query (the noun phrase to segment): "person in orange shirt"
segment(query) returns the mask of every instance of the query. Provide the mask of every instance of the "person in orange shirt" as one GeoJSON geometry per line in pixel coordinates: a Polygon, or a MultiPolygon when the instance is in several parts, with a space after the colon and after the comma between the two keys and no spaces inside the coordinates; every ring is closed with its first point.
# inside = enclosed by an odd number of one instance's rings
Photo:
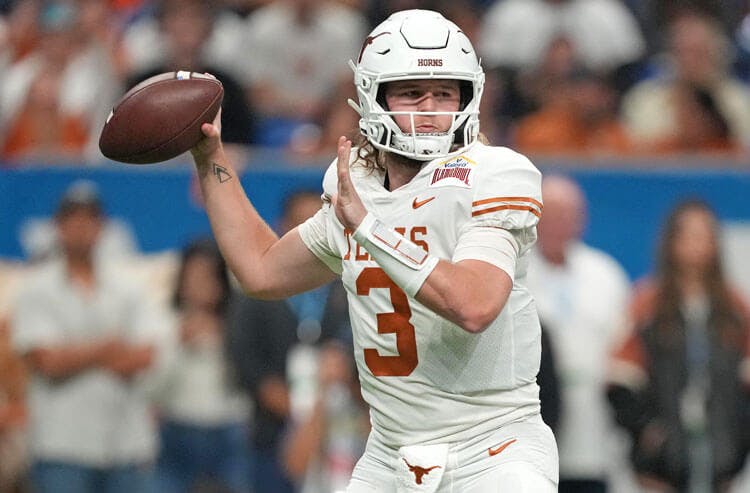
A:
{"type": "Polygon", "coordinates": [[[557,83],[547,88],[554,93],[543,99],[539,109],[520,120],[515,131],[515,144],[519,151],[534,155],[545,154],[598,155],[621,155],[632,151],[631,141],[626,131],[617,119],[616,106],[616,95],[605,78],[580,66],[557,83]]]}
{"type": "Polygon", "coordinates": [[[28,159],[73,158],[82,154],[88,139],[88,128],[80,118],[60,111],[58,98],[60,81],[60,74],[51,67],[38,74],[30,88],[25,102],[10,123],[2,148],[0,158],[9,160],[28,159]]]}
{"type": "Polygon", "coordinates": [[[117,28],[110,20],[108,7],[97,0],[83,0],[74,2],[44,2],[38,11],[35,27],[38,31],[38,42],[26,56],[5,67],[0,94],[0,159],[11,161],[38,161],[50,163],[96,159],[101,156],[95,145],[100,125],[121,93],[121,83],[116,74],[116,48],[113,44],[117,28]]]}

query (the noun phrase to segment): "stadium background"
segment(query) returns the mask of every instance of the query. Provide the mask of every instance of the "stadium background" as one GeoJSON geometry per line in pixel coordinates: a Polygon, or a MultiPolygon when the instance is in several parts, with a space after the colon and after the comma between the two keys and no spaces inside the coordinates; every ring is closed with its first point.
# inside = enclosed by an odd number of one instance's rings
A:
{"type": "MultiPolygon", "coordinates": [[[[689,197],[703,198],[713,206],[722,221],[730,273],[750,293],[750,283],[747,262],[744,252],[750,251],[750,174],[743,170],[717,167],[715,161],[700,167],[700,161],[688,169],[676,167],[649,169],[647,161],[621,162],[616,166],[601,167],[569,168],[548,160],[537,163],[545,174],[565,172],[576,179],[584,189],[590,206],[585,240],[613,255],[625,268],[633,281],[650,270],[659,229],[669,209],[679,200],[689,197]]],[[[0,231],[0,257],[23,260],[27,257],[20,240],[23,228],[28,221],[48,217],[60,195],[72,181],[84,177],[99,184],[109,214],[131,225],[142,251],[148,254],[177,249],[189,239],[210,232],[208,220],[198,200],[191,167],[187,163],[138,167],[116,164],[97,169],[63,168],[33,168],[3,171],[0,175],[0,231]]],[[[266,165],[244,171],[242,179],[247,193],[263,217],[272,225],[277,223],[283,197],[296,190],[320,190],[323,168],[299,168],[269,159],[266,165]]]]}

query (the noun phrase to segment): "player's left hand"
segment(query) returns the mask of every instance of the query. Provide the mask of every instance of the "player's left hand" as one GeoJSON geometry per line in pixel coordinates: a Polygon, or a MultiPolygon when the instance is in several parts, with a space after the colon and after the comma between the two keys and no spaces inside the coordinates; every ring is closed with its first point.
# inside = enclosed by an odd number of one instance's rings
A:
{"type": "Polygon", "coordinates": [[[332,199],[336,215],[340,222],[351,231],[355,231],[366,215],[367,211],[364,206],[351,180],[349,165],[350,161],[350,157],[352,142],[343,136],[338,139],[337,152],[338,152],[337,165],[338,190],[336,195],[332,199]]]}

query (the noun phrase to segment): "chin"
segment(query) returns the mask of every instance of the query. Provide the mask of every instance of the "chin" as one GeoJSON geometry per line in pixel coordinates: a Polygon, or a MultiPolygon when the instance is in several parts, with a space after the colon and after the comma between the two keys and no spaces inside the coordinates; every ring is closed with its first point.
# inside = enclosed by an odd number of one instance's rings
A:
{"type": "Polygon", "coordinates": [[[398,154],[394,153],[390,153],[391,162],[393,162],[405,167],[413,169],[420,169],[428,161],[422,160],[418,160],[414,159],[398,154]]]}

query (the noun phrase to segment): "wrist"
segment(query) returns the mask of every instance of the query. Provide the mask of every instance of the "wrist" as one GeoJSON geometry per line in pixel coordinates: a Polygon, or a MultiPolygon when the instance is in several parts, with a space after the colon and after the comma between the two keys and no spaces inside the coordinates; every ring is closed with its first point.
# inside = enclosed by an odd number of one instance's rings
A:
{"type": "Polygon", "coordinates": [[[209,148],[204,148],[196,147],[190,150],[196,167],[200,171],[205,171],[210,172],[213,163],[219,162],[223,163],[227,163],[223,150],[220,140],[216,145],[209,148]]]}
{"type": "Polygon", "coordinates": [[[352,237],[359,243],[364,246],[364,244],[367,240],[367,236],[373,228],[375,224],[378,220],[372,213],[367,212],[359,223],[354,230],[352,237]]]}
{"type": "Polygon", "coordinates": [[[432,271],[438,265],[439,259],[405,237],[394,229],[384,224],[373,215],[368,212],[352,235],[355,241],[366,249],[371,257],[390,278],[409,296],[415,297],[420,288],[432,271]]]}

